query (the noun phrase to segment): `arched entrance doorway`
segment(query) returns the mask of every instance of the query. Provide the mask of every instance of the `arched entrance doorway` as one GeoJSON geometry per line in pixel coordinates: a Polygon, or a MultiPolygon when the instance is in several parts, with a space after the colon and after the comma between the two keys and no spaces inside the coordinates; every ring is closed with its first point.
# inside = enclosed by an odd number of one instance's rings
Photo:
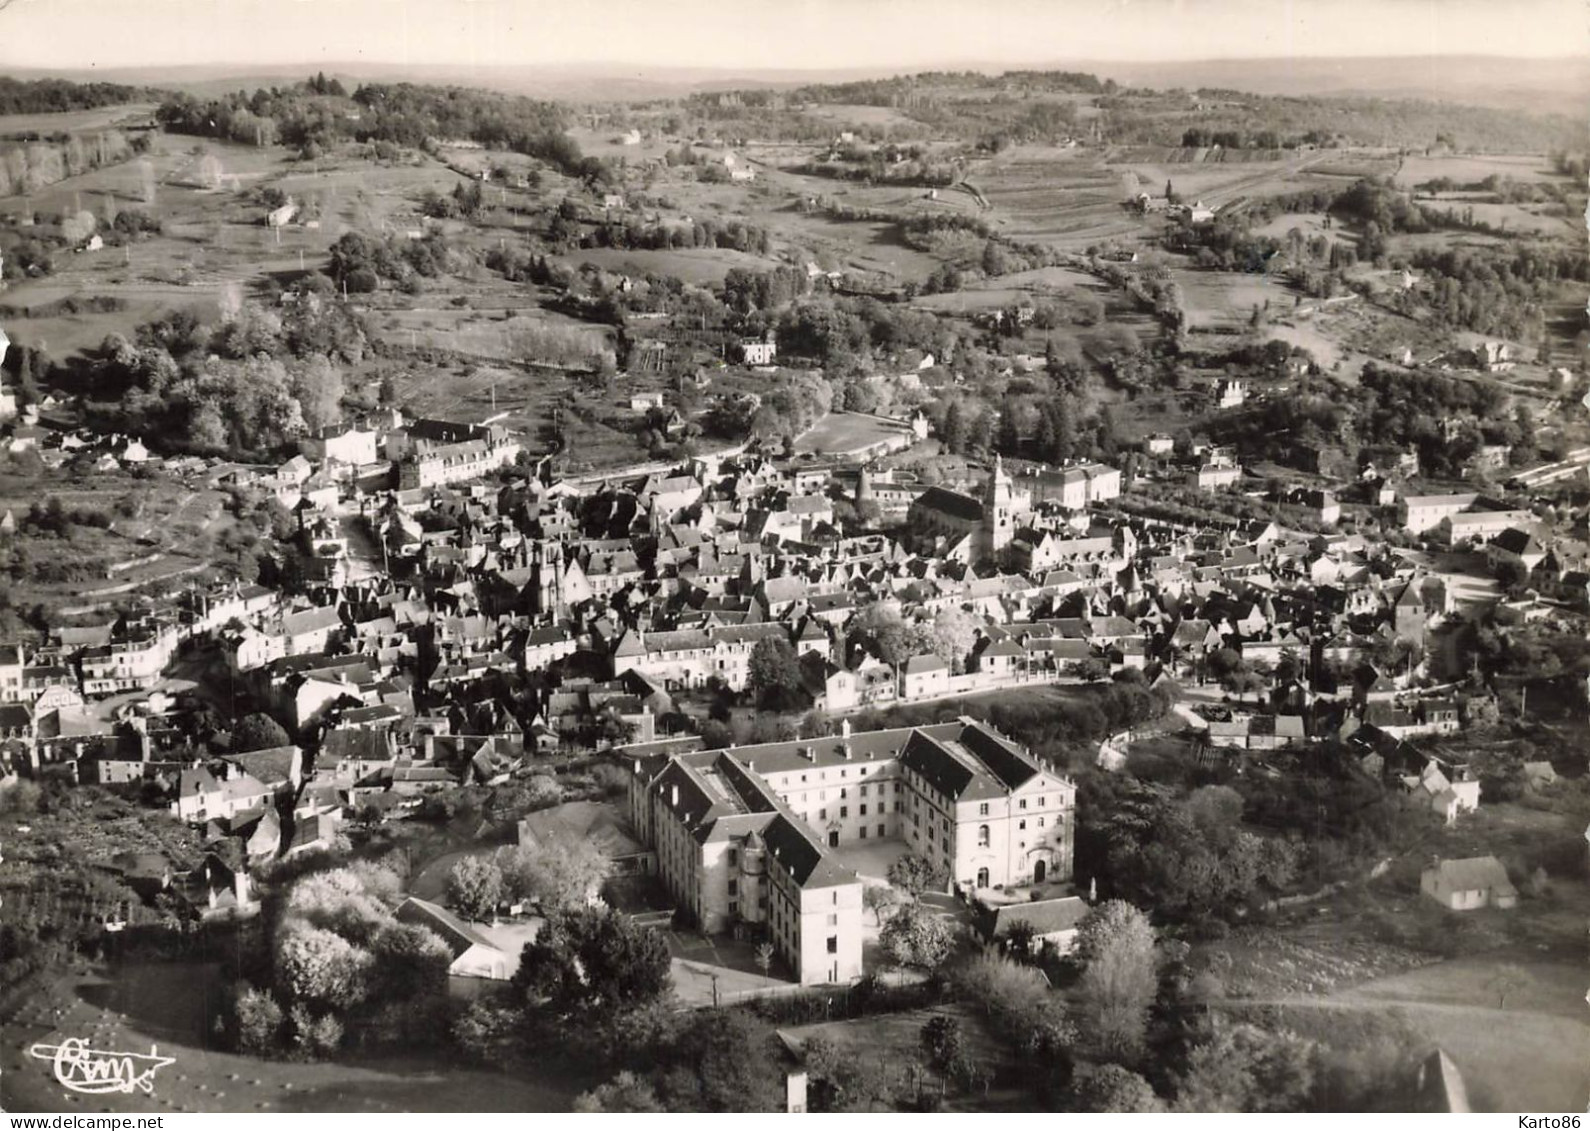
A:
{"type": "Polygon", "coordinates": [[[1040,859],[1035,862],[1033,876],[1033,883],[1038,884],[1043,883],[1045,879],[1047,869],[1046,860],[1040,859]]]}
{"type": "Polygon", "coordinates": [[[976,887],[980,889],[989,887],[989,872],[988,868],[984,867],[978,870],[976,878],[976,887]]]}

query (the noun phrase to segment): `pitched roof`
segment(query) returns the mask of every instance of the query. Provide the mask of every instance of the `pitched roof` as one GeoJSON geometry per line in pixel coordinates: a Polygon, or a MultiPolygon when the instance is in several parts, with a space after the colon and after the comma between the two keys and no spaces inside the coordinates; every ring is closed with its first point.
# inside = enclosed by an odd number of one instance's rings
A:
{"type": "Polygon", "coordinates": [[[223,760],[238,767],[246,773],[269,785],[292,781],[295,763],[301,768],[301,753],[298,747],[290,745],[279,747],[226,755],[223,760]]]}
{"type": "Polygon", "coordinates": [[[397,909],[396,918],[403,922],[427,927],[440,937],[456,959],[470,949],[477,946],[497,950],[494,944],[445,909],[428,901],[411,896],[397,909]]]}
{"type": "Polygon", "coordinates": [[[983,506],[978,500],[967,495],[939,486],[934,486],[929,488],[919,496],[914,505],[941,512],[958,519],[970,522],[980,522],[983,517],[983,506]]]}
{"type": "Polygon", "coordinates": [[[519,842],[545,843],[560,839],[565,841],[588,840],[609,859],[641,854],[646,850],[638,841],[628,823],[612,805],[600,802],[575,801],[527,814],[518,824],[519,842]]]}
{"type": "Polygon", "coordinates": [[[300,635],[338,626],[342,623],[339,612],[335,607],[323,606],[285,615],[282,619],[282,632],[287,635],[300,635]]]}
{"type": "Polygon", "coordinates": [[[1415,1109],[1422,1112],[1469,1113],[1471,1109],[1463,1077],[1455,1064],[1444,1050],[1437,1048],[1426,1059],[1419,1070],[1418,1087],[1415,1109]]]}
{"type": "Polygon", "coordinates": [[[1016,923],[1029,923],[1039,937],[1077,928],[1090,911],[1089,905],[1079,895],[1061,898],[1024,903],[1005,904],[995,908],[991,934],[996,938],[1007,931],[1016,923]]]}
{"type": "Polygon", "coordinates": [[[954,738],[939,738],[922,731],[915,733],[902,752],[902,763],[925,778],[942,794],[962,800],[992,799],[1024,785],[1042,771],[1030,758],[982,722],[963,717],[959,731],[954,738]]]}
{"type": "Polygon", "coordinates": [[[1508,877],[1505,869],[1494,855],[1455,860],[1443,859],[1433,866],[1444,886],[1450,890],[1461,891],[1489,890],[1501,895],[1514,894],[1516,890],[1508,877]]]}

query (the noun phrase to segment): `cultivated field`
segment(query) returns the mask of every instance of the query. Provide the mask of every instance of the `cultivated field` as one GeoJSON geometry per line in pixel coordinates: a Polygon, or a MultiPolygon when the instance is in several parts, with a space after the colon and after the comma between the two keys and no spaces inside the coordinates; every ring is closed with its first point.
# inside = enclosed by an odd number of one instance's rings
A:
{"type": "Polygon", "coordinates": [[[1254,308],[1269,303],[1273,314],[1279,316],[1292,309],[1295,293],[1278,279],[1263,275],[1248,275],[1176,267],[1173,271],[1181,289],[1189,330],[1230,329],[1246,326],[1254,308]]]}
{"type": "Polygon", "coordinates": [[[383,311],[372,315],[377,337],[399,346],[449,351],[469,357],[496,362],[516,362],[528,356],[525,343],[539,335],[553,334],[569,340],[571,347],[594,352],[612,345],[611,330],[533,308],[497,309],[421,305],[414,308],[383,311]]]}
{"type": "Polygon", "coordinates": [[[699,248],[660,250],[601,248],[577,250],[566,257],[572,265],[591,264],[606,270],[638,277],[646,275],[672,276],[697,286],[720,286],[728,271],[735,268],[759,273],[771,270],[778,264],[768,259],[728,248],[699,248]]]}
{"type": "Polygon", "coordinates": [[[1460,183],[1477,183],[1493,175],[1517,181],[1544,181],[1555,176],[1546,159],[1537,155],[1504,156],[1500,155],[1469,155],[1448,154],[1428,156],[1411,155],[1401,159],[1394,179],[1399,187],[1411,188],[1437,178],[1446,177],[1460,183]]]}
{"type": "Polygon", "coordinates": [[[1090,244],[1133,237],[1146,229],[1143,220],[1128,211],[1125,205],[1131,194],[1128,181],[1117,171],[1101,166],[1096,157],[1077,150],[1059,150],[1047,147],[1016,147],[994,159],[975,163],[965,177],[991,206],[988,215],[1008,236],[1072,250],[1081,250],[1090,244]]]}
{"type": "Polygon", "coordinates": [[[1583,218],[1567,215],[1560,205],[1507,204],[1479,201],[1439,200],[1425,197],[1415,199],[1424,206],[1455,218],[1471,217],[1474,222],[1487,224],[1501,231],[1565,235],[1581,230],[1584,223],[1583,218]]]}
{"type": "Polygon", "coordinates": [[[143,122],[149,120],[156,109],[155,103],[129,103],[81,110],[51,113],[0,115],[0,135],[74,133],[98,130],[126,122],[143,122]]]}
{"type": "Polygon", "coordinates": [[[843,455],[864,450],[898,434],[900,430],[889,426],[872,417],[856,413],[834,412],[825,416],[795,441],[796,452],[830,455],[843,455]]]}
{"type": "Polygon", "coordinates": [[[909,126],[919,130],[922,124],[898,108],[838,103],[810,105],[804,112],[811,117],[833,120],[837,125],[867,127],[909,126]]]}

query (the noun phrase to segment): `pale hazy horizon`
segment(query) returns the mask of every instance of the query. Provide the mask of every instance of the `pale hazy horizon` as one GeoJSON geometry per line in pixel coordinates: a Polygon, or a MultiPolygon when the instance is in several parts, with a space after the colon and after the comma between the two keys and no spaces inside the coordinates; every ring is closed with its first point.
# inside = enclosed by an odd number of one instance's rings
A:
{"type": "Polygon", "coordinates": [[[1580,0],[982,0],[789,0],[785,2],[698,0],[332,0],[15,0],[0,12],[0,67],[73,71],[170,66],[257,67],[332,64],[445,66],[581,65],[590,67],[737,70],[808,70],[919,69],[971,63],[1019,67],[1067,60],[1150,63],[1249,59],[1486,56],[1557,59],[1590,54],[1590,9],[1580,0]]]}

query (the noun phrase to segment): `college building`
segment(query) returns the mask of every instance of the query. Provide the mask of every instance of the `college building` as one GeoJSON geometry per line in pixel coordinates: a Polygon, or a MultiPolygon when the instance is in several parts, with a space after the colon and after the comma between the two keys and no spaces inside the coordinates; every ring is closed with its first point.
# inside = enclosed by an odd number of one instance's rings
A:
{"type": "Polygon", "coordinates": [[[1076,793],[1074,783],[1051,773],[1027,752],[983,722],[964,716],[955,722],[851,734],[847,720],[839,735],[635,760],[628,794],[631,820],[640,837],[656,850],[659,876],[682,908],[709,934],[751,927],[763,931],[803,985],[847,981],[862,975],[862,881],[842,860],[842,847],[870,841],[902,842],[912,853],[940,866],[961,891],[1068,880],[1072,873],[1076,793]]]}

